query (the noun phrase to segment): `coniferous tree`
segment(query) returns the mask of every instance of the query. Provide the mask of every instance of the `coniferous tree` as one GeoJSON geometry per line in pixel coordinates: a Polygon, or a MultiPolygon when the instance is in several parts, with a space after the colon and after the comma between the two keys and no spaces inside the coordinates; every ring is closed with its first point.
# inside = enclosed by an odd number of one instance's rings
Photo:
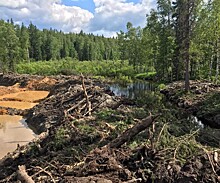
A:
{"type": "Polygon", "coordinates": [[[194,11],[198,5],[199,1],[200,0],[177,0],[175,4],[176,12],[176,32],[177,46],[179,50],[178,51],[178,61],[184,63],[185,67],[185,73],[184,71],[185,81],[185,90],[189,92],[190,86],[190,81],[189,83],[190,75],[189,71],[190,65],[190,45],[191,35],[193,27],[194,19],[193,14],[194,16],[194,11]]]}
{"type": "Polygon", "coordinates": [[[23,23],[22,23],[20,31],[19,39],[20,45],[20,55],[23,60],[28,61],[29,61],[29,49],[28,51],[29,45],[29,35],[28,30],[24,25],[23,23]]]}
{"type": "Polygon", "coordinates": [[[42,53],[41,49],[42,43],[41,33],[40,30],[38,30],[36,26],[31,23],[30,24],[28,28],[29,30],[29,37],[30,43],[29,50],[30,58],[35,60],[37,61],[42,60],[42,53]]]}

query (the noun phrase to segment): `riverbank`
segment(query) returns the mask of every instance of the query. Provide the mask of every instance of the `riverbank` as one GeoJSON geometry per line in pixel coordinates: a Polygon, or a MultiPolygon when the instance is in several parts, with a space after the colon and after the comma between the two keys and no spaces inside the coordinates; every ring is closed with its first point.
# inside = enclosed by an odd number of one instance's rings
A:
{"type": "Polygon", "coordinates": [[[38,133],[41,133],[39,137],[26,146],[18,147],[16,151],[8,155],[0,161],[0,182],[16,182],[18,179],[18,165],[26,165],[25,170],[29,177],[36,182],[90,182],[94,181],[98,182],[154,182],[218,182],[219,173],[218,166],[220,162],[219,157],[219,149],[202,145],[195,140],[199,130],[197,130],[177,136],[172,135],[170,124],[177,120],[175,117],[176,113],[167,109],[162,102],[162,98],[153,93],[146,95],[146,101],[142,98],[142,104],[138,104],[136,100],[126,99],[122,97],[114,96],[110,90],[107,90],[104,84],[98,81],[78,76],[70,76],[44,77],[23,75],[0,76],[0,83],[7,83],[2,81],[8,81],[11,85],[19,82],[21,87],[31,86],[37,90],[46,89],[50,92],[49,96],[43,100],[31,110],[27,110],[24,114],[27,118],[27,123],[35,126],[38,133]],[[145,125],[140,128],[136,126],[143,124],[145,125]]]}
{"type": "Polygon", "coordinates": [[[184,109],[186,112],[198,117],[198,119],[202,121],[204,124],[214,128],[220,128],[220,108],[219,104],[220,100],[220,85],[214,84],[210,82],[206,81],[191,81],[190,93],[185,93],[183,87],[184,89],[184,82],[175,82],[169,85],[166,89],[160,91],[166,96],[168,100],[180,108],[184,109]]]}

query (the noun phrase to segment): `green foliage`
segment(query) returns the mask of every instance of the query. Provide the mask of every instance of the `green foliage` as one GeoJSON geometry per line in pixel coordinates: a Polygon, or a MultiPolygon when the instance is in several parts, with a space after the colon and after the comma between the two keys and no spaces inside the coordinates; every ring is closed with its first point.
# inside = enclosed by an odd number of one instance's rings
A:
{"type": "Polygon", "coordinates": [[[95,127],[93,127],[87,124],[78,124],[77,126],[78,130],[79,128],[81,132],[82,130],[82,133],[89,134],[94,133],[96,131],[95,127]]]}
{"type": "Polygon", "coordinates": [[[56,149],[61,149],[65,146],[66,140],[65,135],[66,133],[65,128],[59,128],[56,132],[54,141],[53,142],[53,148],[56,149]]]}
{"type": "Polygon", "coordinates": [[[151,92],[147,91],[144,93],[145,94],[141,96],[136,99],[138,105],[143,106],[144,106],[149,110],[151,111],[152,110],[156,108],[161,108],[162,106],[161,107],[163,96],[157,92],[151,92]]]}
{"type": "Polygon", "coordinates": [[[115,61],[80,61],[69,59],[62,59],[64,60],[56,61],[42,61],[26,63],[19,63],[17,66],[17,72],[22,74],[25,73],[29,74],[50,75],[64,74],[66,75],[83,73],[85,75],[101,76],[115,78],[115,80],[119,80],[123,82],[124,83],[130,82],[133,75],[134,75],[135,71],[134,71],[132,66],[129,66],[129,65],[128,61],[119,61],[121,60],[115,61]]]}
{"type": "Polygon", "coordinates": [[[155,72],[149,72],[145,73],[140,73],[135,75],[135,78],[139,79],[148,80],[153,80],[155,77],[157,73],[155,72]]]}
{"type": "Polygon", "coordinates": [[[198,116],[203,115],[203,113],[205,114],[209,114],[216,115],[220,113],[220,93],[214,93],[210,94],[209,96],[207,96],[205,101],[204,101],[202,106],[201,106],[199,111],[198,112],[198,116]]]}
{"type": "MultiPolygon", "coordinates": [[[[51,29],[49,30],[46,29],[40,30],[33,24],[31,22],[27,28],[24,24],[20,25],[15,25],[11,23],[1,20],[0,25],[0,39],[1,43],[0,50],[0,65],[2,71],[6,70],[14,71],[16,63],[19,62],[29,63],[31,61],[39,61],[44,60],[48,61],[53,60],[67,59],[69,58],[78,60],[82,61],[84,60],[88,61],[95,60],[119,60],[118,40],[114,38],[106,38],[102,36],[95,36],[92,34],[84,34],[82,31],[79,35],[74,33],[64,34],[63,32],[51,29]]],[[[64,70],[63,73],[69,73],[69,70],[64,70]]]]}
{"type": "Polygon", "coordinates": [[[0,43],[1,41],[0,48],[0,72],[15,71],[16,64],[18,60],[19,52],[18,41],[19,41],[17,36],[13,25],[11,24],[5,23],[4,21],[0,21],[0,43]]]}
{"type": "Polygon", "coordinates": [[[124,116],[120,114],[120,112],[114,110],[108,109],[107,110],[103,110],[96,113],[96,120],[101,121],[101,123],[105,122],[109,124],[114,126],[114,130],[112,135],[115,136],[116,136],[120,133],[121,133],[129,127],[127,126],[133,123],[134,123],[131,116],[133,114],[129,114],[124,117],[124,116]]]}
{"type": "Polygon", "coordinates": [[[166,88],[166,85],[164,83],[160,83],[162,84],[159,84],[157,88],[160,90],[162,90],[166,88]]]}
{"type": "Polygon", "coordinates": [[[118,119],[111,115],[113,114],[117,114],[117,112],[113,110],[109,109],[105,110],[103,110],[99,112],[96,113],[96,117],[100,120],[102,120],[110,122],[114,122],[118,120],[118,119]]]}
{"type": "Polygon", "coordinates": [[[160,135],[159,137],[158,135],[156,147],[158,149],[163,149],[168,150],[169,148],[169,151],[164,151],[164,156],[165,160],[163,161],[169,161],[178,162],[182,164],[186,163],[187,160],[192,157],[197,155],[200,151],[201,153],[201,145],[197,142],[196,142],[195,138],[198,133],[198,130],[196,131],[191,132],[190,134],[186,134],[178,137],[174,136],[169,133],[169,126],[165,124],[161,130],[160,135]]]}
{"type": "Polygon", "coordinates": [[[184,68],[186,60],[190,60],[189,64],[191,79],[196,79],[200,78],[204,79],[208,78],[217,83],[219,82],[219,68],[220,32],[219,26],[220,18],[219,13],[220,5],[218,0],[213,0],[208,3],[198,0],[186,2],[187,1],[177,0],[173,2],[165,0],[157,0],[157,9],[151,11],[147,16],[146,27],[142,28],[133,26],[129,21],[127,24],[127,31],[121,31],[117,34],[117,38],[106,38],[103,36],[95,36],[92,34],[85,34],[82,30],[79,34],[71,33],[66,34],[61,31],[50,29],[39,30],[36,26],[30,23],[28,27],[13,24],[2,21],[0,23],[0,62],[1,71],[16,70],[16,63],[20,63],[17,70],[20,73],[27,73],[48,75],[61,74],[75,74],[82,73],[95,76],[105,76],[121,80],[123,84],[130,82],[132,78],[149,79],[156,79],[164,82],[183,79],[186,73],[184,68]],[[180,22],[188,16],[185,6],[193,9],[189,13],[189,21],[193,21],[192,28],[184,28],[187,24],[180,22]],[[187,44],[182,39],[187,37],[185,34],[190,35],[187,44]],[[83,61],[78,63],[74,60],[83,61]],[[45,63],[42,60],[50,62],[45,63]],[[189,30],[192,32],[185,32],[189,30]]]}

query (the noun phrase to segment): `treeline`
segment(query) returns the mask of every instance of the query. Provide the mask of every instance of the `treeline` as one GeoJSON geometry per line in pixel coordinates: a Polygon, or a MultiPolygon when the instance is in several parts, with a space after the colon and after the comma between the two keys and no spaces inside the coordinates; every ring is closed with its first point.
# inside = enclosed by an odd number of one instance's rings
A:
{"type": "Polygon", "coordinates": [[[157,8],[152,10],[147,16],[146,24],[145,28],[133,27],[132,23],[127,22],[127,32],[119,31],[117,38],[106,38],[102,36],[95,36],[92,34],[86,34],[81,31],[79,34],[71,33],[66,34],[60,31],[54,30],[40,30],[32,23],[27,27],[23,25],[14,25],[13,21],[4,22],[0,20],[0,67],[1,71],[8,70],[14,71],[16,62],[26,62],[44,60],[59,60],[65,58],[69,58],[81,61],[108,60],[129,60],[129,67],[133,66],[133,74],[142,73],[156,73],[158,80],[170,81],[184,79],[186,84],[186,90],[189,90],[189,80],[205,78],[217,82],[219,81],[220,47],[220,0],[211,0],[207,1],[201,0],[157,0],[157,8]]]}
{"type": "Polygon", "coordinates": [[[66,33],[66,34],[61,31],[54,30],[52,29],[48,30],[46,29],[40,30],[35,26],[31,22],[27,28],[23,23],[21,26],[16,24],[16,26],[12,20],[6,22],[2,20],[0,22],[0,67],[1,71],[5,71],[9,70],[14,71],[16,63],[21,62],[39,61],[44,60],[46,61],[51,60],[59,60],[65,58],[70,58],[75,59],[80,61],[105,60],[115,60],[119,59],[118,44],[117,39],[113,38],[106,38],[103,36],[96,36],[92,34],[85,34],[82,30],[79,34],[71,33],[66,33]]]}
{"type": "Polygon", "coordinates": [[[219,81],[220,37],[220,0],[209,0],[208,3],[202,0],[177,0],[173,1],[169,0],[157,0],[157,9],[151,10],[150,14],[147,17],[146,27],[144,29],[133,27],[131,23],[127,23],[127,32],[121,32],[118,34],[119,44],[120,44],[119,49],[123,51],[125,58],[128,58],[130,63],[138,70],[143,69],[143,64],[146,71],[156,71],[159,79],[171,81],[173,80],[186,79],[187,85],[189,85],[189,79],[195,79],[208,78],[217,82],[219,81]]]}

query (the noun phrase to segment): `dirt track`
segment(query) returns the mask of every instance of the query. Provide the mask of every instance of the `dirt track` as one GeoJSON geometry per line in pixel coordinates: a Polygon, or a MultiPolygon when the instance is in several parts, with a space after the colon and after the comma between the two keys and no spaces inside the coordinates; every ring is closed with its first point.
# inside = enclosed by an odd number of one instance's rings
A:
{"type": "MultiPolygon", "coordinates": [[[[220,170],[219,151],[204,147],[198,144],[194,144],[193,135],[188,135],[175,139],[169,136],[166,131],[166,127],[155,130],[154,125],[148,130],[142,131],[116,148],[109,145],[117,138],[123,137],[123,132],[146,120],[149,114],[146,110],[141,115],[134,111],[142,111],[143,109],[136,106],[134,101],[127,100],[113,96],[111,92],[106,90],[96,81],[86,78],[84,80],[79,76],[65,77],[61,76],[53,78],[23,75],[11,75],[0,78],[0,82],[9,85],[20,83],[20,89],[45,90],[50,91],[50,95],[31,110],[22,111],[11,109],[6,109],[10,113],[21,113],[27,117],[27,121],[37,133],[41,133],[38,139],[26,146],[20,147],[14,152],[10,154],[0,161],[0,182],[18,182],[20,172],[17,171],[20,165],[26,165],[25,173],[36,182],[78,182],[87,183],[97,182],[101,183],[130,182],[177,182],[181,183],[190,182],[219,182],[220,170]],[[182,159],[182,152],[190,150],[194,152],[187,152],[189,155],[186,161],[182,159]],[[170,145],[169,148],[165,143],[166,139],[170,145]],[[189,149],[192,145],[194,149],[189,149]]],[[[155,123],[160,123],[161,118],[157,118],[155,123]]]]}

